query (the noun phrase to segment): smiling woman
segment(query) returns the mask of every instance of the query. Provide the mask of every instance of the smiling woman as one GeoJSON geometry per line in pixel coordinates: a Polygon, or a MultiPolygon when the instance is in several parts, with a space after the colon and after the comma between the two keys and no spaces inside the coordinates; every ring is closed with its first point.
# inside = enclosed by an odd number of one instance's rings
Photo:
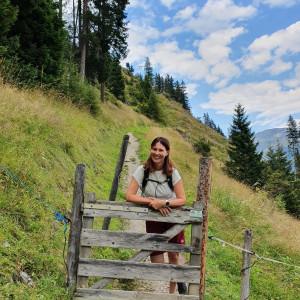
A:
{"type": "MultiPolygon", "coordinates": [[[[142,204],[147,204],[154,209],[159,211],[164,216],[168,216],[174,207],[185,205],[186,201],[185,195],[181,178],[173,163],[169,158],[170,150],[170,145],[168,140],[163,137],[158,137],[152,140],[150,154],[144,165],[139,166],[133,175],[126,194],[126,201],[142,204]],[[143,192],[142,196],[137,195],[139,187],[143,192]]],[[[149,233],[163,233],[172,227],[174,224],[163,222],[146,221],[146,231],[149,233]]],[[[150,257],[152,263],[164,263],[164,256],[162,251],[156,251],[151,253],[150,257]]],[[[185,244],[184,230],[170,240],[169,243],[185,244]]],[[[179,264],[179,252],[168,252],[169,264],[179,264]]],[[[178,287],[179,293],[186,293],[187,289],[185,283],[178,283],[178,287]]],[[[170,282],[170,286],[169,293],[175,293],[176,282],[170,282]]]]}

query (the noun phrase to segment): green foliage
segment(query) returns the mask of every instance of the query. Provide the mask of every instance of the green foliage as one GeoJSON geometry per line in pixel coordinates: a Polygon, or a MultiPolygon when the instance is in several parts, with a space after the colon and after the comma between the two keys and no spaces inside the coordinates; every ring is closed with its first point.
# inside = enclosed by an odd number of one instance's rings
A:
{"type": "Polygon", "coordinates": [[[300,166],[300,157],[299,153],[300,137],[300,129],[298,129],[297,124],[292,115],[290,115],[287,124],[286,135],[288,143],[288,147],[293,157],[294,168],[295,178],[298,179],[300,178],[298,172],[299,174],[300,166]]]}
{"type": "Polygon", "coordinates": [[[268,150],[266,155],[265,172],[265,188],[268,192],[268,196],[275,199],[280,207],[282,207],[282,203],[284,204],[284,208],[290,213],[298,217],[300,216],[300,204],[297,190],[298,190],[296,181],[294,181],[294,177],[292,172],[291,161],[287,157],[287,153],[283,149],[283,147],[279,142],[274,150],[272,146],[268,150]]]}
{"type": "Polygon", "coordinates": [[[254,142],[254,134],[251,130],[250,125],[250,121],[247,121],[247,116],[245,116],[245,111],[241,104],[238,104],[235,109],[235,114],[233,118],[233,123],[231,126],[229,140],[230,145],[228,151],[229,159],[225,163],[225,170],[227,174],[235,179],[244,183],[250,186],[252,186],[263,183],[262,171],[264,166],[261,160],[262,158],[262,152],[257,154],[257,145],[259,144],[254,142]]]}
{"type": "Polygon", "coordinates": [[[107,83],[107,85],[109,89],[116,98],[124,102],[125,100],[125,92],[124,94],[125,87],[124,78],[122,74],[122,69],[119,63],[119,59],[113,58],[111,63],[110,66],[110,71],[107,83]]]}
{"type": "Polygon", "coordinates": [[[204,157],[208,157],[211,153],[211,147],[210,142],[205,140],[205,138],[201,137],[194,143],[194,148],[197,153],[201,153],[204,157]]]}
{"type": "MultiPolygon", "coordinates": [[[[18,59],[27,66],[31,66],[33,69],[38,71],[38,77],[41,84],[49,84],[54,85],[61,75],[63,68],[63,60],[67,37],[67,33],[64,28],[64,23],[59,19],[57,11],[53,1],[42,0],[26,2],[21,0],[11,1],[14,6],[18,8],[18,15],[16,20],[7,33],[7,38],[11,38],[18,37],[20,46],[17,52],[18,54],[18,59]]],[[[12,53],[7,53],[8,57],[11,57],[12,53]]]]}
{"type": "Polygon", "coordinates": [[[89,109],[88,110],[94,115],[98,115],[100,111],[99,100],[99,91],[94,87],[86,81],[82,80],[77,70],[77,66],[69,60],[69,64],[66,64],[65,70],[58,85],[56,89],[72,99],[72,102],[89,109]]]}
{"type": "Polygon", "coordinates": [[[9,0],[4,0],[1,2],[0,17],[0,34],[1,32],[0,39],[0,58],[7,52],[8,48],[9,40],[7,36],[7,33],[16,20],[18,11],[17,7],[12,5],[9,0]]]}

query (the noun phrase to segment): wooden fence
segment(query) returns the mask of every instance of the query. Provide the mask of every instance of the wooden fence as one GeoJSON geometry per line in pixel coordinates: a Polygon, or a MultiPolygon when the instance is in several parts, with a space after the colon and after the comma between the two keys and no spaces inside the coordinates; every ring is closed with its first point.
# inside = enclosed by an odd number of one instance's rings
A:
{"type": "Polygon", "coordinates": [[[69,288],[74,288],[75,299],[105,299],[109,300],[122,299],[137,299],[141,300],[156,299],[166,300],[185,299],[204,299],[204,282],[207,227],[202,221],[208,219],[208,205],[210,185],[211,160],[200,161],[200,171],[198,188],[197,201],[193,202],[193,207],[181,207],[173,210],[169,216],[165,217],[148,206],[125,202],[97,201],[94,193],[84,193],[85,181],[85,165],[79,164],[76,169],[72,213],[67,262],[68,271],[67,278],[67,284],[69,288]],[[115,279],[133,279],[181,282],[189,283],[188,295],[112,290],[103,289],[115,279]],[[94,218],[116,218],[136,220],[148,220],[174,223],[174,226],[163,234],[157,234],[130,232],[122,232],[106,230],[97,230],[93,228],[94,218]],[[190,266],[165,264],[157,264],[142,262],[148,257],[152,251],[190,252],[190,266]],[[139,251],[126,261],[108,260],[91,258],[91,247],[104,247],[134,249],[139,251]],[[169,240],[191,224],[191,245],[174,244],[168,243],[169,240]],[[101,277],[99,281],[89,286],[88,281],[89,277],[101,277]],[[206,166],[203,170],[203,162],[206,166]]]}

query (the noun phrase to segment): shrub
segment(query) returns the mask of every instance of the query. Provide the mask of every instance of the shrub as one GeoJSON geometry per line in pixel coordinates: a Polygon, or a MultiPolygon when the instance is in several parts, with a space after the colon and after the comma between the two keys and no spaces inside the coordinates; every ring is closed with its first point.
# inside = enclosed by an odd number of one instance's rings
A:
{"type": "Polygon", "coordinates": [[[194,148],[197,153],[201,153],[204,156],[209,156],[210,154],[211,149],[210,142],[205,140],[202,136],[199,140],[194,143],[194,148]]]}

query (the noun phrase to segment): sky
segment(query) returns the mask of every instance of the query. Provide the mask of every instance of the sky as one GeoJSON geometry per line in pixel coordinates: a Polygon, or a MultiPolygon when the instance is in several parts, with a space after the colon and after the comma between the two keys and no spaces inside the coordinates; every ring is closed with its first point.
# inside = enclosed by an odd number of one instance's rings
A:
{"type": "Polygon", "coordinates": [[[267,129],[285,126],[289,116],[292,115],[295,120],[300,121],[300,0],[207,0],[130,0],[130,4],[126,9],[129,32],[128,43],[129,54],[122,64],[130,63],[134,68],[134,73],[143,73],[143,68],[146,58],[149,58],[154,72],[164,76],[168,74],[181,83],[182,79],[186,83],[189,102],[193,116],[202,118],[204,113],[208,114],[227,136],[232,120],[235,106],[239,103],[244,107],[253,131],[257,133],[267,129]]]}

